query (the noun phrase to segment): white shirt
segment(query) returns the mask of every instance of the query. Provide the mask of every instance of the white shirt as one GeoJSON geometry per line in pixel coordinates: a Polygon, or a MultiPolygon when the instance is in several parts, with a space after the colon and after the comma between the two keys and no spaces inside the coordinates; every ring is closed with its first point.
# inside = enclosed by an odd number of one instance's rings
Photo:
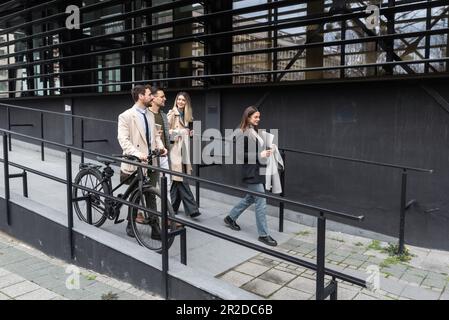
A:
{"type": "MultiPolygon", "coordinates": [[[[134,106],[133,106],[138,115],[138,118],[144,131],[146,130],[145,121],[142,115],[145,115],[146,118],[147,114],[147,109],[145,108],[144,110],[135,104],[134,106]]],[[[150,125],[148,120],[147,118],[148,128],[149,141],[147,141],[148,145],[152,144],[151,143],[151,130],[150,125]]]]}

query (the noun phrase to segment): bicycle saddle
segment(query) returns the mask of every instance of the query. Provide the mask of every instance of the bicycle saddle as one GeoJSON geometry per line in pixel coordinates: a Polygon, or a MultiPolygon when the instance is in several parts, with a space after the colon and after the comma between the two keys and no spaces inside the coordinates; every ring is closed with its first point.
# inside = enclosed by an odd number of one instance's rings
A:
{"type": "Polygon", "coordinates": [[[97,161],[102,163],[107,166],[112,165],[110,164],[115,164],[116,162],[116,161],[105,158],[98,156],[97,157],[97,161]]]}

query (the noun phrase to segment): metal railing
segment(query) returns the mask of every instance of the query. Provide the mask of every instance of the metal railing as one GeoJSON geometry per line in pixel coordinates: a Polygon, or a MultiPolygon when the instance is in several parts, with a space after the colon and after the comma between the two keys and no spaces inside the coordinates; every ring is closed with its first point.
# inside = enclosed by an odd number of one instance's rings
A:
{"type": "MultiPolygon", "coordinates": [[[[40,139],[44,140],[44,114],[56,115],[64,117],[69,117],[72,119],[80,119],[81,123],[80,139],[80,143],[81,149],[84,149],[85,145],[91,143],[107,143],[110,141],[107,139],[86,139],[85,135],[85,120],[94,121],[113,124],[117,126],[117,121],[108,120],[83,116],[64,113],[51,111],[46,111],[29,108],[10,104],[0,103],[0,107],[6,108],[6,114],[7,128],[9,131],[13,127],[31,127],[35,124],[11,124],[11,109],[15,109],[20,110],[31,112],[36,112],[40,114],[40,139]]],[[[40,143],[41,149],[41,160],[45,161],[45,144],[42,140],[40,143]]],[[[12,146],[11,135],[7,135],[9,136],[9,151],[12,151],[12,146]]],[[[81,163],[84,163],[85,156],[82,150],[80,154],[81,158],[81,163]]]]}
{"type": "Polygon", "coordinates": [[[73,229],[73,202],[81,199],[72,199],[72,191],[73,187],[81,189],[147,212],[157,215],[162,218],[161,236],[162,240],[162,272],[163,276],[162,289],[165,299],[170,297],[168,278],[169,264],[169,253],[168,238],[179,235],[179,231],[173,233],[167,230],[167,221],[173,221],[202,232],[240,245],[309,269],[316,271],[316,300],[322,300],[328,298],[337,299],[338,279],[366,288],[367,284],[365,280],[334,270],[325,267],[325,249],[326,223],[327,219],[339,218],[354,221],[361,221],[365,218],[361,215],[356,216],[303,203],[289,199],[257,192],[237,187],[160,168],[106,155],[22,134],[8,130],[0,129],[3,139],[3,148],[4,180],[7,224],[11,225],[10,212],[10,205],[9,166],[13,166],[48,179],[62,183],[67,186],[67,237],[70,248],[70,260],[75,258],[75,251],[73,229]],[[258,245],[201,225],[174,217],[169,217],[167,213],[167,179],[166,174],[174,175],[190,179],[227,190],[237,191],[285,203],[296,207],[308,209],[314,213],[308,214],[317,217],[317,250],[316,263],[294,257],[281,252],[258,245]],[[116,197],[110,196],[89,188],[74,184],[72,180],[72,151],[83,152],[118,162],[122,162],[144,168],[154,170],[162,174],[161,181],[161,199],[162,203],[161,212],[154,211],[116,197]],[[10,162],[9,158],[8,135],[20,137],[66,149],[66,178],[62,179],[34,169],[10,162]],[[332,278],[328,285],[324,284],[326,274],[332,278]]]}
{"type": "Polygon", "coordinates": [[[326,72],[332,79],[361,78],[353,69],[367,68],[374,71],[374,76],[382,76],[377,70],[385,69],[386,74],[400,76],[402,72],[393,72],[394,67],[399,66],[411,77],[424,74],[434,76],[441,74],[447,77],[449,56],[431,60],[431,50],[439,50],[444,54],[447,43],[445,36],[449,31],[444,22],[448,15],[446,0],[421,1],[415,0],[388,1],[379,7],[381,23],[387,25],[387,29],[378,34],[366,27],[362,21],[370,15],[366,10],[368,5],[362,1],[358,4],[350,3],[342,9],[330,2],[323,2],[323,8],[310,13],[307,5],[311,0],[285,0],[235,7],[231,5],[221,9],[212,8],[211,2],[180,0],[145,7],[128,5],[116,0],[103,1],[82,6],[79,11],[99,13],[97,18],[80,23],[80,28],[99,28],[110,23],[123,24],[123,28],[95,35],[79,37],[75,35],[68,37],[60,36],[67,29],[59,26],[69,14],[60,10],[60,0],[56,0],[0,16],[1,20],[6,22],[15,17],[28,14],[33,10],[45,11],[41,7],[48,9],[42,17],[24,20],[0,31],[8,39],[2,45],[7,49],[0,59],[14,58],[13,62],[0,66],[0,70],[11,70],[11,77],[0,80],[0,82],[12,82],[2,93],[12,98],[19,94],[29,96],[52,95],[73,93],[82,88],[98,93],[105,87],[123,85],[119,90],[124,92],[129,85],[141,83],[124,74],[117,83],[102,83],[95,81],[89,84],[69,77],[74,74],[87,74],[85,78],[96,79],[96,73],[114,69],[131,69],[146,78],[141,68],[151,68],[159,64],[165,70],[174,63],[187,62],[200,67],[190,68],[190,77],[178,77],[176,73],[151,70],[150,80],[144,82],[167,82],[183,80],[194,88],[198,82],[205,88],[222,85],[233,86],[240,83],[239,78],[255,78],[251,84],[279,82],[277,74],[294,73],[292,81],[303,81],[309,72],[326,72]],[[149,60],[121,61],[113,66],[81,66],[79,62],[86,58],[93,58],[113,54],[121,54],[123,58],[141,51],[151,51],[162,59],[149,60]],[[360,63],[352,50],[346,50],[348,46],[365,44],[375,42],[377,48],[363,53],[386,53],[386,62],[360,63]],[[304,51],[312,48],[319,49],[323,55],[321,67],[291,69],[304,51]],[[127,26],[127,21],[149,15],[160,16],[163,12],[190,5],[187,16],[174,14],[171,20],[160,19],[149,25],[136,21],[134,26],[127,26]],[[194,52],[189,56],[173,57],[155,51],[162,47],[176,46],[184,43],[193,43],[194,52]],[[99,41],[110,41],[119,37],[125,38],[121,45],[95,49],[94,44],[99,41]],[[166,37],[153,38],[146,33],[166,34],[164,30],[181,26],[190,29],[189,33],[168,32],[166,37]],[[256,54],[267,55],[267,67],[258,69],[257,64],[252,62],[249,56],[256,54]],[[234,57],[248,56],[243,71],[231,67],[234,57]],[[399,49],[392,45],[396,41],[404,42],[406,51],[411,50],[408,60],[398,55],[399,49]],[[59,41],[45,46],[31,45],[54,35],[60,35],[59,41]],[[48,27],[39,32],[32,32],[31,25],[45,24],[54,21],[54,28],[48,27]],[[306,30],[315,25],[320,26],[319,38],[312,36],[306,30]],[[30,86],[21,90],[12,85],[13,81],[26,81],[30,86]],[[221,58],[228,67],[211,68],[216,58],[221,58]],[[234,37],[243,37],[247,43],[254,44],[255,49],[233,40],[234,37]],[[231,50],[226,46],[217,46],[217,39],[227,44],[240,46],[235,50],[231,50]],[[49,51],[39,59],[26,59],[22,57],[49,51]],[[24,30],[24,37],[8,37],[18,29],[24,30]],[[44,88],[37,88],[33,81],[36,77],[44,82],[44,88]],[[217,30],[214,26],[216,20],[230,25],[217,30]],[[21,42],[29,42],[26,48],[8,49],[21,42]],[[114,14],[102,17],[100,10],[109,8],[114,14]],[[18,69],[28,69],[26,76],[14,74],[18,69]],[[346,36],[348,30],[356,30],[357,38],[346,36]],[[325,67],[324,58],[335,59],[333,64],[325,67]],[[60,87],[54,84],[55,78],[62,78],[64,83],[60,87]],[[430,42],[432,36],[441,36],[442,42],[430,42]],[[423,14],[407,17],[407,13],[416,11],[423,14]],[[280,59],[290,61],[284,70],[280,59]],[[42,65],[41,72],[35,72],[33,66],[42,65]],[[195,76],[197,68],[204,71],[202,76],[195,76]],[[395,21],[391,17],[402,15],[406,17],[395,21]],[[261,41],[271,44],[266,47],[256,44],[261,41]],[[408,43],[405,39],[416,38],[418,42],[408,43]],[[420,25],[416,30],[409,28],[409,24],[420,25]],[[340,52],[334,52],[330,47],[339,47],[340,52]],[[297,51],[292,58],[288,53],[293,50],[297,51]],[[67,50],[75,45],[80,50],[67,50]],[[43,68],[58,63],[59,67],[43,68]],[[117,4],[123,4],[122,10],[117,8],[117,4]],[[268,34],[260,38],[252,35],[268,34]],[[66,69],[66,64],[75,65],[66,69]],[[279,39],[287,43],[279,44],[279,39]],[[349,58],[353,63],[345,63],[349,58]],[[260,72],[250,72],[257,68],[260,72]],[[425,39],[421,45],[419,39],[425,39]],[[427,24],[420,24],[425,19],[427,24]],[[270,63],[271,54],[274,61],[270,63]],[[422,71],[420,65],[426,66],[422,71]]]}
{"type": "MultiPolygon", "coordinates": [[[[309,156],[326,158],[348,162],[380,167],[386,167],[401,170],[401,188],[400,203],[398,241],[398,255],[404,254],[405,248],[405,223],[406,211],[418,200],[414,199],[407,202],[406,191],[407,193],[407,178],[409,172],[424,173],[433,173],[433,169],[426,169],[394,164],[360,159],[332,155],[289,148],[278,147],[284,162],[284,169],[280,173],[280,177],[282,189],[281,197],[285,197],[285,177],[287,161],[286,160],[286,153],[289,152],[293,154],[301,154],[309,156]]],[[[285,206],[284,202],[279,202],[279,232],[283,232],[284,228],[284,214],[285,206]]],[[[200,177],[200,168],[221,165],[222,164],[213,164],[195,164],[195,176],[200,177]]],[[[197,203],[199,207],[199,190],[200,186],[198,180],[196,183],[196,193],[197,203]]],[[[235,139],[221,139],[222,142],[235,144],[235,139]]],[[[216,140],[220,139],[214,138],[216,140]]]]}
{"type": "MultiPolygon", "coordinates": [[[[288,152],[295,154],[301,154],[310,156],[319,157],[348,162],[380,167],[386,167],[401,170],[401,190],[400,201],[399,224],[399,228],[398,237],[399,241],[397,254],[402,255],[405,249],[405,223],[406,211],[418,200],[414,199],[407,202],[407,198],[406,194],[407,190],[407,178],[409,172],[422,173],[433,173],[433,169],[426,169],[393,164],[359,159],[331,155],[287,148],[278,148],[283,152],[284,166],[286,165],[286,160],[285,153],[288,152]]],[[[280,203],[279,208],[279,213],[280,217],[279,221],[281,230],[281,223],[283,223],[283,215],[284,207],[283,203],[280,203]]],[[[283,191],[285,187],[285,178],[282,178],[281,180],[283,191]]]]}
{"type": "MultiPolygon", "coordinates": [[[[358,163],[366,165],[381,167],[386,167],[401,170],[401,189],[400,202],[399,221],[398,240],[399,244],[398,249],[398,254],[402,254],[405,249],[405,225],[406,211],[418,200],[414,199],[407,201],[406,197],[408,174],[409,172],[422,173],[433,173],[433,169],[426,169],[388,163],[332,155],[289,148],[285,148],[279,147],[284,163],[284,168],[286,168],[286,153],[301,154],[313,157],[320,157],[347,162],[358,163]]],[[[63,116],[81,120],[81,139],[80,141],[81,149],[84,149],[86,143],[103,142],[108,142],[107,139],[85,140],[85,133],[84,120],[97,121],[105,123],[110,123],[116,125],[117,121],[94,118],[51,111],[44,111],[0,102],[0,107],[5,107],[7,110],[7,128],[11,131],[11,123],[10,108],[14,109],[40,113],[40,139],[44,139],[43,123],[44,113],[63,116]]],[[[279,232],[283,232],[284,228],[284,213],[285,207],[284,202],[279,202],[279,232]]],[[[199,179],[201,168],[218,165],[220,164],[196,164],[194,167],[194,175],[199,179]]],[[[200,206],[200,181],[195,179],[195,198],[198,206],[200,206]]],[[[285,169],[280,174],[282,189],[281,197],[285,197],[285,169]]],[[[41,142],[41,158],[44,162],[44,142],[41,142]]],[[[81,162],[84,163],[84,151],[80,151],[81,157],[81,162]]],[[[11,152],[11,137],[9,134],[9,149],[11,152]]],[[[228,138],[221,141],[229,141],[228,138]]]]}

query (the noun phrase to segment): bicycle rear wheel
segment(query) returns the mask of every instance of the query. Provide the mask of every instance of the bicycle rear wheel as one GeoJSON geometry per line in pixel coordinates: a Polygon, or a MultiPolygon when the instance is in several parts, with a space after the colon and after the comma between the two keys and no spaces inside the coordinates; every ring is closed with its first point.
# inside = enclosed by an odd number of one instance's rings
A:
{"type": "MultiPolygon", "coordinates": [[[[151,250],[159,252],[162,250],[162,242],[160,237],[161,227],[161,218],[153,214],[139,210],[136,208],[129,207],[129,215],[132,228],[139,244],[151,250]]],[[[158,189],[151,187],[147,187],[143,189],[143,203],[145,207],[152,209],[158,213],[162,213],[162,205],[160,192],[158,189]]],[[[130,198],[130,202],[134,203],[137,205],[142,205],[139,193],[137,189],[130,198]]],[[[169,217],[174,217],[175,215],[171,205],[169,201],[167,201],[167,212],[169,217]]],[[[172,221],[168,221],[168,230],[174,230],[176,223],[172,221]]],[[[174,241],[174,237],[170,237],[168,240],[168,247],[170,247],[174,241]]]]}
{"type": "MultiPolygon", "coordinates": [[[[73,189],[73,198],[85,197],[89,196],[91,200],[92,212],[92,225],[99,227],[107,220],[106,211],[105,198],[99,195],[81,189],[74,186],[73,189]]],[[[81,186],[106,194],[110,195],[110,189],[107,183],[102,181],[102,176],[100,171],[95,169],[88,169],[86,170],[81,170],[75,178],[74,183],[81,186]]],[[[80,220],[88,223],[87,210],[87,201],[82,200],[74,202],[74,208],[77,215],[80,220]]]]}

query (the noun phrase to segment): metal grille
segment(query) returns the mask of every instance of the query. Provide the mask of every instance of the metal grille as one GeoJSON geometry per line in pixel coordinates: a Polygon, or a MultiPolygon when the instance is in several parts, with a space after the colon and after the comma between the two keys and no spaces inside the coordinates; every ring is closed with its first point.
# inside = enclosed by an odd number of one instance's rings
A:
{"type": "Polygon", "coordinates": [[[67,1],[36,1],[14,0],[0,4],[0,98],[59,95],[86,93],[90,94],[128,91],[135,83],[150,83],[170,88],[206,88],[250,84],[332,79],[358,79],[423,75],[431,76],[448,74],[449,0],[373,0],[369,1],[313,0],[309,1],[293,0],[175,1],[117,0],[100,0],[69,1],[80,9],[80,29],[67,29],[66,22],[73,12],[66,13],[67,1]]]}

